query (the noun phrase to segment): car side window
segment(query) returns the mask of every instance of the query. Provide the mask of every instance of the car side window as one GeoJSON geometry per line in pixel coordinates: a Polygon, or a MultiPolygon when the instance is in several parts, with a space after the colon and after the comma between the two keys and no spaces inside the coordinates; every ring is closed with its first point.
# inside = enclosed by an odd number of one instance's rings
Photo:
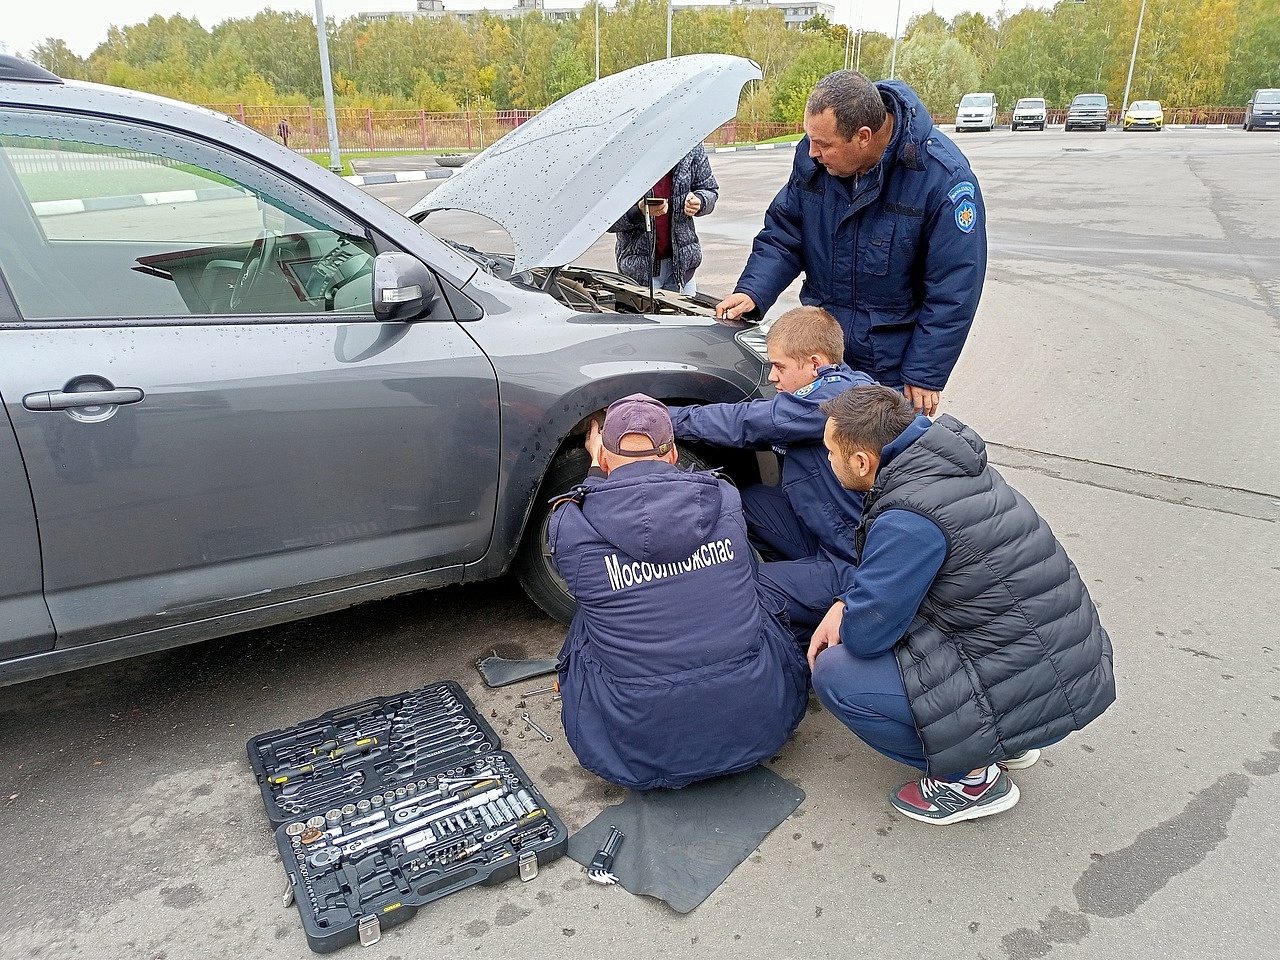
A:
{"type": "Polygon", "coordinates": [[[91,318],[95,319],[350,314],[371,314],[374,247],[359,226],[263,168],[215,146],[139,126],[85,118],[4,115],[0,122],[0,268],[24,319],[91,318]]]}

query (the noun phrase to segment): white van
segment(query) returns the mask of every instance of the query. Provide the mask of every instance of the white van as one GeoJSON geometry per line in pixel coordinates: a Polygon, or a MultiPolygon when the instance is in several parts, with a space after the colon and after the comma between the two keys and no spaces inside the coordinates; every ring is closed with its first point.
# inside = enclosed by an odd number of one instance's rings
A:
{"type": "Polygon", "coordinates": [[[961,101],[956,105],[957,111],[955,126],[956,132],[978,130],[992,131],[996,123],[996,112],[998,105],[994,93],[970,93],[963,96],[961,101]]]}

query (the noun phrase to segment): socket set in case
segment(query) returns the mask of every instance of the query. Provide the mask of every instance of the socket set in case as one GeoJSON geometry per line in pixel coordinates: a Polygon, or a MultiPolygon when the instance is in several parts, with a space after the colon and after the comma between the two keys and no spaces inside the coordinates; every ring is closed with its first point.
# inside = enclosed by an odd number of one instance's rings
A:
{"type": "Polygon", "coordinates": [[[512,756],[499,750],[496,735],[455,683],[442,682],[420,690],[332,711],[306,724],[253,738],[248,751],[273,823],[282,815],[275,837],[290,882],[285,901],[297,901],[308,943],[314,952],[328,952],[355,941],[367,945],[377,941],[382,931],[411,917],[420,906],[472,885],[496,883],[515,875],[530,881],[541,865],[562,856],[567,848],[568,830],[512,756]],[[419,757],[405,735],[407,717],[421,733],[441,717],[448,721],[461,717],[483,735],[464,756],[427,736],[425,754],[419,757]],[[394,771],[377,762],[382,756],[395,762],[394,771]],[[378,754],[373,750],[393,742],[399,746],[378,754]],[[283,792],[292,784],[308,788],[303,791],[283,792]],[[338,760],[363,758],[345,768],[338,760]]]}

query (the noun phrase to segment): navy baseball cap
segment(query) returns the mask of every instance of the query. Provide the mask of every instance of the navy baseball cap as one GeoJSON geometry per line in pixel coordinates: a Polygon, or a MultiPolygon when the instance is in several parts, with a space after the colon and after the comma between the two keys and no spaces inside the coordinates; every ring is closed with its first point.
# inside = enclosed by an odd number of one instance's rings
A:
{"type": "Polygon", "coordinates": [[[634,394],[616,401],[608,407],[602,434],[603,445],[612,453],[626,457],[665,456],[674,446],[674,433],[670,416],[664,404],[644,394],[634,394]],[[621,450],[620,445],[621,438],[629,434],[639,434],[649,439],[651,447],[647,449],[631,450],[621,450]]]}

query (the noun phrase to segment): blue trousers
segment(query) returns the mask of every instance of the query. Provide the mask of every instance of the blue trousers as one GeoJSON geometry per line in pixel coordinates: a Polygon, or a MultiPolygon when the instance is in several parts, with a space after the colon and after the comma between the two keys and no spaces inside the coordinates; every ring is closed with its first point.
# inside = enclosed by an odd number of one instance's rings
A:
{"type": "MultiPolygon", "coordinates": [[[[896,761],[923,771],[927,769],[924,747],[916,728],[897,661],[892,651],[870,659],[857,658],[843,644],[823,650],[816,660],[812,676],[813,688],[821,703],[858,737],[878,752],[896,761]]],[[[969,772],[960,770],[956,776],[969,772]]]]}
{"type": "Polygon", "coordinates": [[[696,279],[692,278],[686,283],[682,284],[673,272],[673,259],[658,260],[654,283],[656,288],[693,296],[696,292],[696,279]]]}
{"type": "Polygon", "coordinates": [[[740,490],[750,541],[766,561],[796,560],[817,555],[820,549],[816,538],[799,520],[781,488],[757,483],[740,490]]]}
{"type": "Polygon", "coordinates": [[[760,567],[760,584],[765,593],[774,599],[774,608],[785,610],[798,643],[807,650],[811,635],[851,577],[853,567],[841,560],[836,560],[825,554],[811,532],[800,522],[780,488],[764,485],[752,485],[741,491],[744,513],[751,542],[765,560],[760,567]]]}

